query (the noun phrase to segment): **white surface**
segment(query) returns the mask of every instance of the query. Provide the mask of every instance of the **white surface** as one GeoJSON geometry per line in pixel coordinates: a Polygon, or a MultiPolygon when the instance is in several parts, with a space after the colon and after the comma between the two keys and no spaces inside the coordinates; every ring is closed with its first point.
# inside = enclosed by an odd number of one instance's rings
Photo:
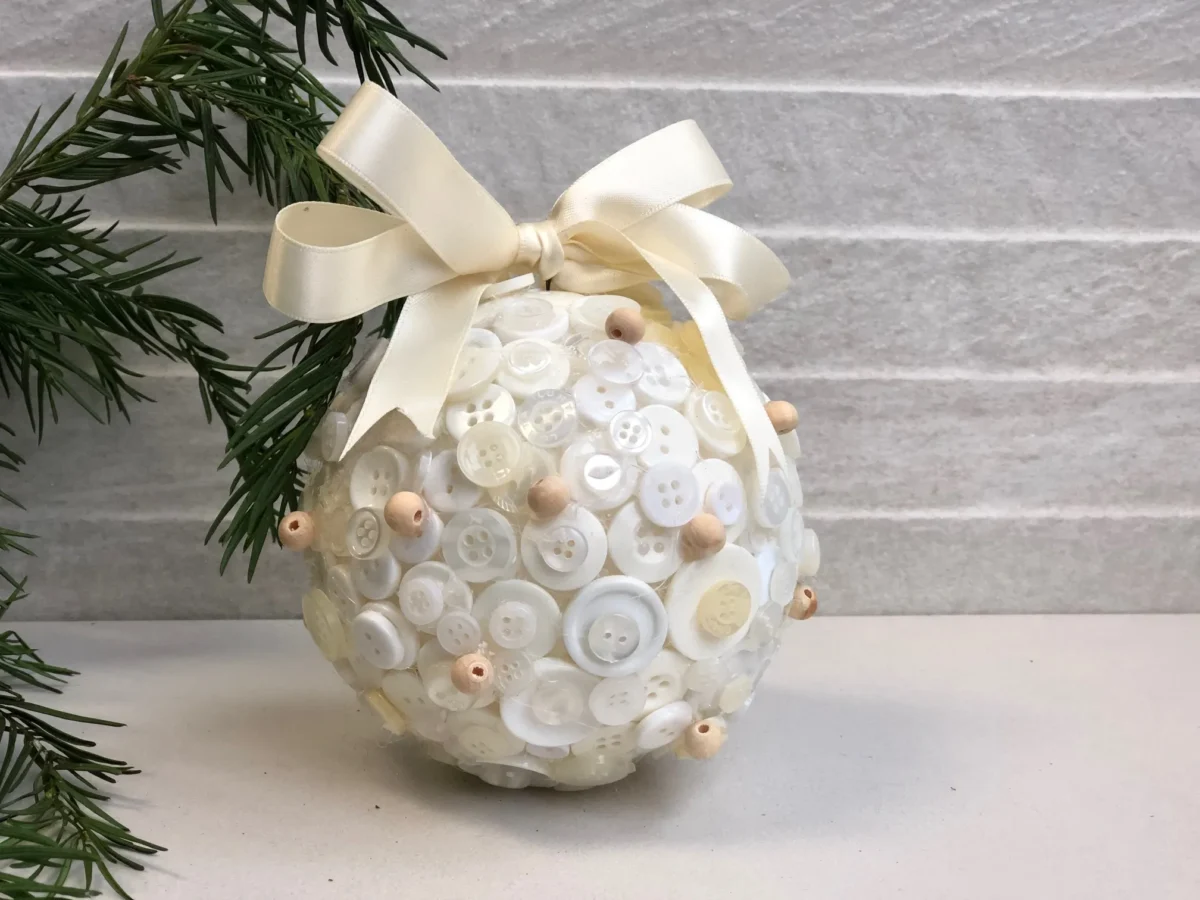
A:
{"type": "Polygon", "coordinates": [[[386,740],[372,712],[361,710],[295,622],[28,624],[21,632],[52,661],[84,670],[66,697],[70,708],[127,722],[129,728],[100,734],[101,750],[142,766],[146,773],[125,782],[120,814],[142,834],[172,848],[127,885],[143,900],[199,900],[212,897],[344,898],[378,896],[535,900],[557,898],[883,898],[1002,900],[1023,897],[1193,899],[1200,891],[1200,663],[1200,617],[1094,617],[817,618],[792,628],[749,713],[734,722],[722,754],[708,763],[660,762],[614,786],[578,794],[493,789],[386,740]]]}

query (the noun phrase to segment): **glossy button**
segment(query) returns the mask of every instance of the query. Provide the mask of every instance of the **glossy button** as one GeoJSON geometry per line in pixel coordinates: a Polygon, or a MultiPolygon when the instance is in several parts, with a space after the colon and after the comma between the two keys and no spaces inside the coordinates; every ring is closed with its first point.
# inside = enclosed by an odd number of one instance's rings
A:
{"type": "Polygon", "coordinates": [[[799,576],[804,577],[809,577],[817,574],[820,566],[820,546],[817,534],[811,529],[806,528],[804,533],[801,558],[799,562],[799,576]]]}
{"type": "Polygon", "coordinates": [[[447,612],[437,620],[436,633],[438,644],[447,652],[457,657],[477,649],[482,639],[482,630],[478,621],[470,612],[460,609],[455,609],[447,612]]]}
{"type": "Polygon", "coordinates": [[[374,601],[381,601],[390,597],[396,590],[401,578],[401,566],[392,553],[386,551],[379,556],[353,561],[353,580],[357,592],[367,599],[374,601]]]}
{"type": "Polygon", "coordinates": [[[668,704],[680,700],[686,692],[685,676],[689,666],[688,660],[674,651],[662,650],[651,662],[641,674],[647,689],[645,703],[642,713],[647,714],[668,704]]]}
{"type": "Polygon", "coordinates": [[[582,297],[570,310],[570,324],[576,331],[603,338],[605,331],[605,324],[609,315],[618,308],[638,310],[640,306],[635,300],[616,295],[595,295],[582,297]]]}
{"type": "Polygon", "coordinates": [[[545,764],[533,759],[509,758],[501,762],[483,763],[476,764],[465,762],[459,767],[493,787],[519,790],[531,787],[551,787],[555,783],[546,773],[545,764]]]}
{"type": "Polygon", "coordinates": [[[609,527],[608,534],[609,551],[615,565],[623,573],[651,584],[660,582],[671,576],[683,562],[679,548],[679,529],[659,526],[645,517],[636,503],[629,503],[617,513],[609,527]]]}
{"type": "Polygon", "coordinates": [[[436,622],[445,609],[442,584],[429,577],[419,577],[407,580],[398,594],[399,605],[402,613],[408,621],[420,628],[436,622]]]}
{"type": "Polygon", "coordinates": [[[508,649],[520,649],[532,643],[537,634],[537,614],[528,604],[514,600],[502,602],[493,612],[489,620],[489,636],[498,646],[508,649]]]}
{"type": "Polygon", "coordinates": [[[681,736],[693,720],[693,712],[690,705],[684,701],[677,701],[652,712],[638,724],[636,731],[636,740],[639,749],[647,751],[668,745],[681,736]]]}
{"type": "Polygon", "coordinates": [[[609,439],[612,446],[618,453],[633,456],[638,455],[648,447],[652,438],[649,421],[640,413],[632,410],[626,410],[616,414],[610,422],[608,427],[609,439]]]}
{"type": "Polygon", "coordinates": [[[357,614],[361,605],[362,598],[355,585],[353,574],[348,564],[338,564],[328,568],[325,575],[325,586],[328,595],[343,618],[350,620],[357,614]]]}
{"type": "Polygon", "coordinates": [[[463,347],[456,365],[454,377],[447,395],[449,401],[459,401],[480,392],[496,375],[501,366],[501,351],[493,348],[476,346],[468,344],[463,347]]]}
{"type": "Polygon", "coordinates": [[[498,650],[491,658],[494,676],[493,682],[497,692],[504,696],[514,696],[522,692],[532,684],[534,679],[534,658],[522,650],[498,650]]]}
{"type": "Polygon", "coordinates": [[[380,556],[387,552],[389,531],[384,522],[380,511],[373,508],[355,509],[350,518],[347,525],[345,541],[347,551],[354,558],[360,560],[380,556]]]}
{"type": "Polygon", "coordinates": [[[777,562],[771,573],[768,584],[768,595],[772,603],[782,608],[787,606],[791,601],[800,576],[800,567],[797,563],[781,558],[777,562]]]}
{"type": "Polygon", "coordinates": [[[782,470],[773,467],[769,471],[765,492],[761,498],[756,490],[751,498],[751,505],[756,520],[762,527],[770,529],[780,528],[792,506],[786,482],[782,470]]]}
{"type": "Polygon", "coordinates": [[[444,721],[445,717],[444,713],[432,703],[422,682],[418,675],[410,670],[388,672],[382,679],[381,688],[384,694],[410,721],[426,719],[444,721]]]}
{"type": "Polygon", "coordinates": [[[635,347],[642,358],[646,369],[636,385],[636,391],[647,403],[660,404],[672,407],[681,405],[692,390],[692,382],[683,364],[675,354],[661,344],[643,341],[635,347]]]}
{"type": "Polygon", "coordinates": [[[727,545],[711,557],[682,565],[670,583],[666,603],[672,643],[679,652],[694,660],[718,656],[738,643],[749,627],[749,619],[762,603],[762,577],[756,558],[741,546],[727,545]],[[748,596],[748,616],[736,629],[727,634],[713,634],[708,625],[719,632],[729,630],[721,620],[730,616],[738,619],[748,596]],[[701,609],[705,612],[702,625],[701,609]]]}
{"type": "Polygon", "coordinates": [[[534,662],[535,676],[534,683],[519,695],[502,699],[500,703],[501,716],[508,729],[520,739],[543,746],[564,746],[582,740],[598,727],[587,706],[587,699],[597,682],[596,678],[561,660],[546,658],[534,662]]]}
{"type": "Polygon", "coordinates": [[[573,505],[557,516],[544,522],[531,519],[522,532],[521,549],[522,559],[531,576],[539,583],[552,590],[573,590],[581,587],[594,579],[603,567],[608,550],[608,543],[603,526],[593,513],[578,505],[573,505]]]}
{"type": "Polygon", "coordinates": [[[523,402],[516,415],[517,428],[529,443],[540,448],[552,448],[566,443],[576,431],[578,422],[575,404],[571,394],[561,390],[537,391],[523,402]]]}
{"type": "Polygon", "coordinates": [[[331,662],[346,656],[347,646],[344,629],[335,606],[326,594],[318,589],[312,589],[302,599],[302,613],[304,623],[314,642],[324,657],[331,662]]]}
{"type": "Polygon", "coordinates": [[[548,452],[527,443],[522,449],[522,456],[511,480],[488,490],[489,497],[494,505],[509,514],[527,510],[526,499],[530,488],[537,480],[555,472],[555,460],[548,452]]]}
{"type": "Polygon", "coordinates": [[[324,416],[316,432],[318,452],[323,460],[330,462],[336,461],[340,456],[347,442],[351,428],[349,419],[344,413],[331,411],[324,416]]]}
{"type": "Polygon", "coordinates": [[[714,455],[725,457],[732,456],[741,451],[747,441],[747,436],[729,397],[717,390],[693,393],[686,403],[687,415],[704,447],[714,455]]]}
{"type": "Polygon", "coordinates": [[[419,638],[414,628],[400,616],[399,612],[389,605],[380,603],[370,603],[356,616],[351,625],[351,634],[355,653],[377,668],[383,670],[408,668],[415,662],[419,644],[419,638]]]}
{"type": "Polygon", "coordinates": [[[433,556],[439,546],[443,528],[442,520],[437,513],[427,509],[420,535],[412,537],[393,535],[390,544],[391,553],[401,562],[409,565],[423,562],[433,556]]]}
{"type": "Polygon", "coordinates": [[[744,708],[753,694],[754,684],[751,678],[745,675],[738,675],[729,682],[720,692],[717,699],[717,705],[722,713],[731,714],[744,708]]]}
{"type": "Polygon", "coordinates": [[[445,412],[446,429],[456,440],[460,440],[470,428],[481,423],[494,422],[510,425],[516,420],[516,404],[511,394],[500,386],[492,384],[487,386],[481,394],[449,405],[445,412]]]}
{"type": "Polygon", "coordinates": [[[624,725],[632,721],[642,713],[646,701],[647,687],[637,675],[629,675],[616,678],[606,678],[601,680],[592,691],[588,698],[588,706],[593,716],[603,725],[614,726],[624,725]]]}
{"type": "Polygon", "coordinates": [[[519,295],[505,300],[492,326],[501,340],[506,343],[523,338],[537,338],[549,341],[556,341],[565,335],[570,324],[566,310],[557,307],[544,297],[525,295],[519,295]]]}
{"type": "Polygon", "coordinates": [[[617,725],[598,728],[586,738],[571,745],[571,753],[580,757],[599,755],[628,758],[634,755],[638,749],[635,736],[635,729],[626,722],[617,725]]]}
{"type": "Polygon", "coordinates": [[[447,513],[461,512],[475,506],[479,501],[482,495],[480,487],[473,483],[461,469],[455,451],[447,450],[439,453],[433,458],[424,486],[424,495],[431,506],[436,510],[447,513]]]}
{"type": "Polygon", "coordinates": [[[601,340],[592,345],[587,354],[587,366],[592,375],[604,383],[617,386],[632,386],[641,378],[645,371],[645,363],[635,346],[619,340],[601,340]]]}
{"type": "Polygon", "coordinates": [[[378,446],[361,455],[352,468],[350,476],[349,493],[352,506],[356,509],[367,507],[382,509],[390,497],[407,486],[410,475],[410,463],[399,451],[387,446],[378,446]]]}
{"type": "Polygon", "coordinates": [[[515,579],[499,581],[486,588],[478,597],[473,608],[473,613],[485,627],[493,640],[506,649],[519,649],[535,658],[544,656],[552,649],[558,638],[562,618],[557,603],[545,590],[529,582],[515,579]]]}
{"type": "Polygon", "coordinates": [[[511,524],[498,511],[487,509],[473,509],[457,514],[449,520],[443,531],[441,544],[444,560],[464,581],[477,583],[511,575],[515,570],[517,551],[517,539],[511,524]]]}
{"type": "Polygon", "coordinates": [[[726,661],[716,658],[694,661],[686,670],[685,685],[688,690],[704,694],[712,694],[721,688],[731,677],[730,667],[726,661]]]}
{"type": "Polygon", "coordinates": [[[750,589],[737,581],[720,581],[708,588],[701,597],[696,609],[696,619],[701,629],[716,638],[727,638],[741,629],[750,619],[752,604],[750,589]]]}
{"type": "Polygon", "coordinates": [[[519,339],[505,346],[502,351],[502,363],[497,378],[498,383],[517,398],[524,398],[542,390],[560,389],[566,384],[570,371],[570,364],[566,353],[561,346],[536,339],[519,339]]]}
{"type": "Polygon", "coordinates": [[[466,345],[487,349],[500,349],[502,344],[500,337],[492,331],[487,328],[479,327],[473,327],[468,330],[465,342],[466,345]]]}
{"type": "Polygon", "coordinates": [[[580,591],[568,607],[563,619],[563,639],[569,655],[585,671],[605,677],[616,677],[640,671],[659,651],[666,640],[667,620],[661,599],[646,583],[627,576],[606,576],[593,581],[580,591]]]}
{"type": "Polygon", "coordinates": [[[701,509],[701,500],[698,483],[689,466],[671,461],[663,461],[652,466],[642,476],[639,492],[639,503],[645,516],[653,522],[664,527],[679,527],[687,523],[701,509]]]}
{"type": "Polygon", "coordinates": [[[652,405],[642,408],[641,413],[651,425],[651,440],[646,449],[639,454],[639,458],[644,466],[649,467],[661,462],[669,461],[690,467],[699,459],[699,446],[694,430],[685,417],[675,410],[663,405],[652,405]]]}
{"type": "Polygon", "coordinates": [[[610,784],[623,779],[633,772],[635,767],[630,755],[613,753],[595,752],[583,754],[573,753],[565,758],[553,763],[552,776],[559,782],[555,789],[568,791],[610,784]]]}
{"type": "Polygon", "coordinates": [[[457,461],[462,472],[473,483],[483,487],[496,487],[512,479],[521,459],[522,443],[516,432],[511,426],[497,422],[483,422],[472,427],[464,434],[457,448],[457,461]]]}
{"type": "Polygon", "coordinates": [[[702,459],[692,470],[697,480],[700,494],[703,499],[703,510],[715,516],[727,527],[727,541],[734,542],[739,538],[745,527],[747,515],[745,492],[740,478],[735,468],[723,459],[702,459]]]}
{"type": "Polygon", "coordinates": [[[471,709],[466,711],[450,713],[447,720],[452,737],[446,748],[457,757],[485,761],[493,761],[516,755],[524,749],[525,741],[515,736],[505,725],[498,714],[488,709],[471,709]]]}
{"type": "Polygon", "coordinates": [[[573,395],[579,414],[589,422],[599,425],[607,425],[619,412],[636,410],[637,406],[636,398],[632,389],[626,386],[610,384],[602,381],[592,374],[585,374],[573,386],[573,395]]]}
{"type": "Polygon", "coordinates": [[[618,458],[607,451],[606,447],[590,435],[575,440],[564,452],[560,466],[562,476],[570,489],[572,497],[592,511],[602,511],[615,508],[630,498],[637,484],[638,472],[627,458],[618,458]]]}

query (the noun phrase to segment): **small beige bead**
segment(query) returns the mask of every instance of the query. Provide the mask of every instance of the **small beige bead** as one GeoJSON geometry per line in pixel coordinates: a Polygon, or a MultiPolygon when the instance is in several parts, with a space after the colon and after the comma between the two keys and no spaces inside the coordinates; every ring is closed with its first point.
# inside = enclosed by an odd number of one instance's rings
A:
{"type": "Polygon", "coordinates": [[[570,492],[567,484],[564,479],[556,475],[549,475],[538,480],[530,488],[527,495],[527,504],[535,517],[541,519],[548,519],[558,515],[566,508],[570,500],[570,492]]]}
{"type": "Polygon", "coordinates": [[[765,410],[772,425],[778,434],[784,434],[795,430],[798,423],[798,413],[794,405],[786,401],[774,400],[765,404],[765,410]]]}
{"type": "Polygon", "coordinates": [[[814,589],[806,585],[800,585],[795,590],[793,599],[786,609],[789,617],[795,620],[805,620],[811,618],[817,611],[818,607],[817,596],[814,589]]]}
{"type": "Polygon", "coordinates": [[[280,523],[278,533],[280,540],[284,547],[291,550],[305,550],[311,546],[316,536],[316,528],[314,519],[309,513],[302,511],[295,511],[285,516],[280,523]]]}
{"type": "Polygon", "coordinates": [[[715,516],[709,513],[699,513],[684,525],[681,531],[680,550],[687,561],[695,561],[713,555],[725,546],[726,538],[726,529],[723,523],[715,516]]]}
{"type": "Polygon", "coordinates": [[[630,344],[636,344],[643,339],[646,329],[644,318],[640,310],[631,308],[617,308],[607,317],[605,325],[606,334],[611,339],[623,341],[630,344]]]}
{"type": "Polygon", "coordinates": [[[486,657],[478,653],[469,653],[457,658],[452,665],[450,674],[452,683],[460,691],[467,694],[477,694],[493,682],[493,670],[492,665],[486,657]]]}
{"type": "Polygon", "coordinates": [[[688,754],[695,759],[703,760],[712,758],[721,748],[726,738],[726,730],[723,724],[719,719],[707,718],[691,724],[684,735],[684,746],[688,754]]]}
{"type": "Polygon", "coordinates": [[[384,508],[384,519],[391,530],[404,537],[417,537],[422,533],[426,514],[424,501],[418,494],[408,491],[402,491],[391,495],[384,508]]]}

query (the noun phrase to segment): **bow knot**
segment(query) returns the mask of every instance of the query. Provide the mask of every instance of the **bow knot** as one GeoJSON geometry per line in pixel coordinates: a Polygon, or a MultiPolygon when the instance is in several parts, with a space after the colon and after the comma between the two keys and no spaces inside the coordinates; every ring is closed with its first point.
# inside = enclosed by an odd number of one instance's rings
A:
{"type": "Polygon", "coordinates": [[[525,271],[533,271],[542,282],[547,282],[561,271],[565,263],[565,253],[556,229],[551,222],[544,220],[536,223],[524,223],[517,226],[518,245],[513,261],[513,267],[525,271]]]}

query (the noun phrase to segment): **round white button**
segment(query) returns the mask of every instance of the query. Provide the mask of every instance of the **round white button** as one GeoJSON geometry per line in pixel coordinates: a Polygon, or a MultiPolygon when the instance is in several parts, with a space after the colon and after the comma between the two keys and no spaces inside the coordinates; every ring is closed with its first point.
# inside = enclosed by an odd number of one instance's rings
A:
{"type": "Polygon", "coordinates": [[[440,583],[429,577],[418,577],[406,580],[398,595],[399,605],[402,613],[408,621],[420,628],[435,622],[443,613],[445,606],[440,583]]]}
{"type": "Polygon", "coordinates": [[[693,393],[686,403],[687,417],[694,427],[702,444],[713,454],[724,457],[735,455],[746,445],[747,436],[734,407],[728,396],[718,390],[693,393]]]}
{"type": "Polygon", "coordinates": [[[619,458],[611,454],[593,436],[585,436],[576,440],[564,451],[560,466],[562,476],[567,483],[574,499],[593,511],[602,511],[615,508],[630,498],[637,484],[638,471],[628,458],[619,458]]]}
{"type": "Polygon", "coordinates": [[[647,751],[668,745],[681,736],[693,720],[693,712],[690,705],[684,701],[676,701],[653,712],[640,722],[636,731],[636,738],[639,749],[647,751]]]}
{"type": "Polygon", "coordinates": [[[686,692],[685,677],[689,664],[687,659],[674,651],[663,650],[651,662],[641,674],[647,690],[645,704],[642,713],[647,714],[668,704],[680,700],[686,692]]]}
{"type": "Polygon", "coordinates": [[[379,688],[385,671],[373,665],[356,651],[351,653],[349,660],[353,681],[347,681],[357,692],[379,688]]]}
{"type": "Polygon", "coordinates": [[[727,542],[735,542],[741,535],[745,527],[747,516],[745,492],[740,478],[735,468],[723,459],[702,459],[692,470],[697,480],[704,510],[715,516],[727,527],[727,542]]]}
{"type": "Polygon", "coordinates": [[[587,706],[587,699],[597,682],[596,678],[561,660],[546,658],[535,661],[535,682],[519,695],[502,699],[500,703],[501,716],[508,729],[520,739],[543,746],[564,746],[582,740],[598,727],[587,706]]]}
{"type": "Polygon", "coordinates": [[[639,455],[640,461],[647,467],[666,461],[672,461],[689,467],[695,464],[699,457],[699,446],[694,430],[683,415],[667,406],[653,405],[642,408],[641,413],[651,425],[651,442],[639,455]]]}
{"type": "Polygon", "coordinates": [[[393,535],[390,544],[391,553],[401,562],[409,565],[423,562],[433,556],[439,546],[443,528],[442,520],[434,511],[426,509],[421,534],[411,537],[393,535]]]}
{"type": "Polygon", "coordinates": [[[524,749],[525,741],[513,735],[494,711],[482,709],[471,709],[466,711],[450,713],[447,720],[452,737],[446,748],[457,757],[486,761],[500,760],[518,754],[524,749]]]}
{"type": "Polygon", "coordinates": [[[570,365],[567,354],[561,346],[536,339],[519,339],[505,346],[502,351],[502,363],[497,378],[498,383],[518,398],[525,398],[540,390],[562,389],[569,377],[570,365]]]}
{"type": "Polygon", "coordinates": [[[749,701],[753,693],[754,685],[753,681],[746,675],[738,675],[729,682],[720,692],[717,699],[717,705],[722,713],[731,714],[744,708],[749,701]]]}
{"type": "Polygon", "coordinates": [[[768,585],[768,595],[772,602],[781,607],[786,607],[792,600],[800,574],[800,568],[798,564],[784,559],[779,559],[771,573],[768,585]]]}
{"type": "Polygon", "coordinates": [[[554,646],[558,638],[562,618],[557,603],[545,590],[529,582],[520,580],[501,580],[487,587],[478,597],[473,608],[473,613],[486,628],[490,635],[508,649],[520,649],[534,658],[545,656],[554,646]]]}
{"type": "Polygon", "coordinates": [[[557,307],[546,298],[534,295],[519,295],[505,299],[493,325],[495,332],[505,344],[523,338],[536,338],[548,341],[557,341],[567,333],[569,322],[567,311],[557,307]]]}
{"type": "Polygon", "coordinates": [[[331,662],[346,656],[347,646],[344,629],[335,606],[325,593],[318,589],[312,589],[302,599],[302,613],[304,623],[314,642],[324,657],[331,662]]]}
{"type": "Polygon", "coordinates": [[[675,354],[661,344],[643,341],[637,345],[637,350],[642,357],[646,370],[636,384],[636,392],[648,403],[678,406],[684,402],[692,388],[692,382],[683,364],[675,354]]]}
{"type": "Polygon", "coordinates": [[[594,752],[580,755],[575,753],[552,764],[552,775],[559,782],[557,790],[574,790],[610,784],[625,778],[635,770],[634,763],[629,755],[612,753],[594,752]]]}
{"type": "Polygon", "coordinates": [[[647,689],[643,681],[635,674],[621,677],[602,679],[591,692],[588,699],[588,705],[593,715],[601,724],[611,726],[625,725],[641,715],[646,701],[647,689]]]}
{"type": "Polygon", "coordinates": [[[636,410],[637,404],[633,390],[626,386],[605,383],[592,374],[582,375],[573,387],[573,396],[580,415],[594,424],[603,425],[609,423],[619,412],[636,410]]]}
{"type": "Polygon", "coordinates": [[[563,759],[570,754],[570,748],[565,746],[559,747],[549,747],[533,744],[526,744],[525,753],[540,759],[551,760],[563,759]]]}
{"type": "Polygon", "coordinates": [[[449,520],[443,531],[441,544],[444,560],[464,581],[476,583],[509,576],[515,572],[517,552],[517,538],[512,526],[499,512],[489,509],[473,509],[457,514],[449,520]]]}
{"type": "Polygon", "coordinates": [[[581,590],[568,607],[563,619],[563,639],[569,655],[585,671],[605,677],[616,677],[640,671],[659,651],[666,640],[667,620],[663,605],[657,594],[646,583],[627,576],[606,576],[593,581],[581,590]],[[599,620],[605,622],[598,629],[594,628],[599,620]]]}
{"type": "Polygon", "coordinates": [[[539,448],[552,448],[566,443],[576,431],[578,423],[575,405],[571,395],[563,390],[537,391],[522,403],[516,415],[517,427],[528,442],[539,448]]]}
{"type": "Polygon", "coordinates": [[[350,473],[349,493],[352,506],[356,509],[367,507],[382,509],[391,495],[405,488],[410,476],[410,463],[399,451],[387,446],[378,446],[363,454],[355,463],[350,473]]]}
{"type": "Polygon", "coordinates": [[[381,688],[386,697],[411,720],[426,719],[445,721],[444,713],[432,703],[419,676],[410,670],[388,672],[382,679],[381,688]]]}
{"type": "Polygon", "coordinates": [[[728,637],[742,629],[750,620],[752,608],[752,597],[748,587],[736,581],[720,581],[708,588],[701,597],[696,610],[696,621],[701,629],[712,637],[720,639],[728,637]]]}
{"type": "Polygon", "coordinates": [[[615,565],[623,573],[651,584],[660,582],[671,576],[683,562],[679,548],[679,530],[674,528],[662,528],[642,515],[637,504],[629,503],[617,513],[609,527],[608,536],[609,551],[615,565]]]}
{"type": "Polygon", "coordinates": [[[604,335],[608,316],[618,308],[640,310],[639,304],[634,300],[616,295],[593,295],[583,297],[570,309],[570,325],[575,331],[597,336],[604,335]]]}
{"type": "Polygon", "coordinates": [[[388,605],[380,603],[370,603],[356,616],[351,625],[351,634],[355,653],[374,666],[382,670],[407,668],[415,662],[419,644],[418,633],[400,615],[398,611],[388,605]]]}
{"type": "Polygon", "coordinates": [[[759,525],[768,529],[775,529],[781,526],[792,506],[788,489],[782,470],[773,467],[769,471],[765,493],[760,498],[758,490],[754,492],[751,499],[752,510],[759,525]]]}
{"type": "Polygon", "coordinates": [[[587,352],[587,362],[589,371],[601,381],[611,385],[624,386],[632,386],[641,378],[645,371],[645,362],[634,346],[619,340],[603,340],[596,342],[587,352]]]}
{"type": "Polygon", "coordinates": [[[516,432],[511,426],[497,422],[483,422],[472,427],[464,434],[457,448],[457,460],[460,469],[472,482],[483,487],[495,487],[512,480],[521,459],[522,443],[516,432]]]}
{"type": "Polygon", "coordinates": [[[639,503],[646,517],[657,524],[666,527],[679,527],[687,523],[701,509],[701,500],[698,483],[689,466],[671,461],[664,461],[652,466],[643,474],[639,491],[639,503]]]}
{"type": "Polygon", "coordinates": [[[336,461],[340,456],[347,442],[351,428],[348,416],[344,413],[331,411],[324,416],[316,432],[318,451],[322,459],[329,462],[336,461]]]}
{"type": "Polygon", "coordinates": [[[668,589],[666,607],[670,622],[671,641],[679,652],[694,660],[718,656],[738,643],[749,628],[749,619],[761,604],[762,578],[757,561],[750,552],[740,546],[728,544],[714,555],[700,561],[684,564],[674,576],[668,589]],[[727,634],[719,633],[729,629],[721,620],[728,617],[740,618],[739,609],[748,607],[749,612],[744,622],[727,634]]]}
{"type": "Polygon", "coordinates": [[[465,343],[470,346],[487,349],[493,349],[500,350],[502,342],[496,334],[484,327],[472,327],[468,331],[465,343]]]}
{"type": "Polygon", "coordinates": [[[616,414],[608,425],[609,439],[614,449],[622,454],[635,456],[647,449],[652,438],[650,423],[640,412],[627,410],[616,414]]]}
{"type": "Polygon", "coordinates": [[[331,567],[326,571],[325,584],[327,593],[342,616],[348,620],[352,619],[359,611],[362,599],[354,582],[354,578],[349,566],[345,564],[339,564],[331,567]]]}
{"type": "Polygon", "coordinates": [[[519,650],[500,650],[491,657],[493,669],[493,683],[498,693],[504,696],[514,696],[519,694],[531,685],[535,677],[534,670],[534,658],[526,652],[519,650]]]}
{"type": "Polygon", "coordinates": [[[384,522],[380,511],[373,508],[355,509],[348,522],[345,541],[347,550],[352,557],[361,560],[383,555],[387,552],[389,532],[384,522]]]}
{"type": "Polygon", "coordinates": [[[685,685],[688,690],[707,695],[715,692],[730,679],[731,675],[728,663],[721,659],[716,658],[694,661],[686,670],[685,685]]]}
{"type": "Polygon", "coordinates": [[[529,489],[537,480],[555,472],[555,459],[545,450],[527,444],[522,447],[522,455],[511,481],[487,490],[493,505],[508,513],[528,512],[526,502],[529,489]]]}
{"type": "Polygon", "coordinates": [[[634,727],[626,723],[616,725],[599,728],[588,737],[571,745],[571,752],[577,756],[583,757],[601,754],[608,756],[627,758],[633,756],[638,750],[634,727]]]}
{"type": "Polygon", "coordinates": [[[512,395],[502,387],[492,384],[487,386],[482,394],[450,405],[446,408],[445,415],[446,428],[456,440],[461,440],[464,434],[473,426],[486,422],[498,422],[502,424],[511,425],[516,419],[516,406],[512,395]]]}
{"type": "Polygon", "coordinates": [[[804,533],[802,554],[799,564],[799,576],[804,577],[809,577],[817,574],[820,566],[820,546],[817,534],[811,529],[806,528],[804,533]]]}
{"type": "Polygon", "coordinates": [[[401,567],[391,552],[384,552],[382,555],[366,559],[355,560],[353,564],[353,580],[358,593],[370,600],[377,601],[385,600],[395,592],[400,582],[401,567]]]}
{"type": "Polygon", "coordinates": [[[434,458],[424,484],[424,493],[428,502],[435,510],[448,513],[460,512],[476,505],[482,496],[482,490],[465,475],[460,467],[454,451],[446,450],[437,454],[434,458]]]}
{"type": "Polygon", "coordinates": [[[471,613],[460,609],[453,609],[442,615],[437,622],[436,633],[438,644],[449,653],[457,657],[477,649],[482,639],[482,631],[479,623],[471,613]]]}
{"type": "Polygon", "coordinates": [[[531,576],[542,585],[553,590],[575,590],[593,580],[602,571],[608,550],[607,540],[603,526],[594,514],[581,506],[573,505],[559,515],[545,522],[531,520],[522,532],[521,551],[522,559],[531,576]]]}
{"type": "Polygon", "coordinates": [[[501,351],[492,348],[475,346],[467,343],[462,349],[456,367],[453,380],[447,395],[447,400],[458,401],[479,393],[496,375],[501,366],[501,351]]]}

